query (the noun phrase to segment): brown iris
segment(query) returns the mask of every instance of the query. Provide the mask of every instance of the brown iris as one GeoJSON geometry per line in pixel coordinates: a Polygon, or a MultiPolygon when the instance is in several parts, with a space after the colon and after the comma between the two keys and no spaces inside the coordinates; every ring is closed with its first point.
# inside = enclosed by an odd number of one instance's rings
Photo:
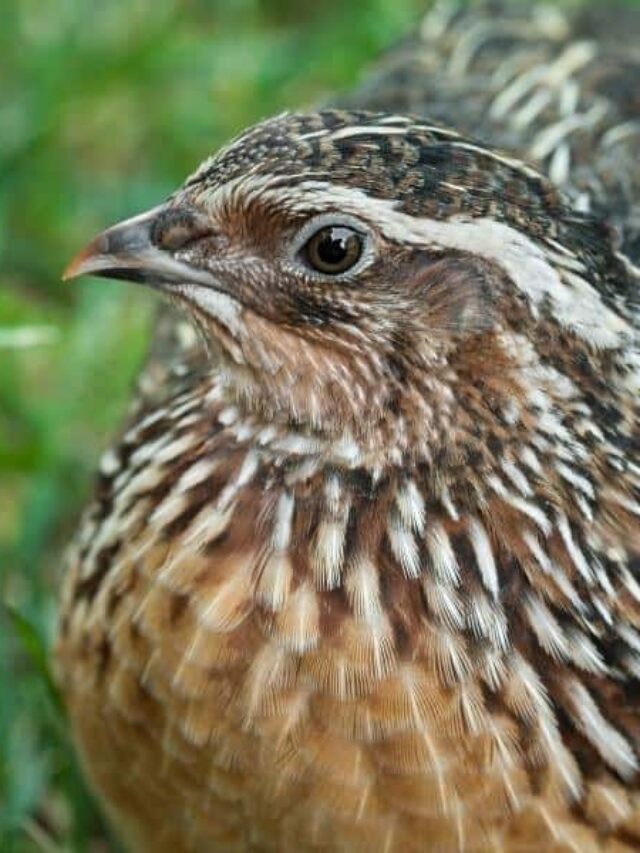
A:
{"type": "Polygon", "coordinates": [[[321,273],[329,275],[337,275],[345,272],[355,265],[362,255],[363,244],[361,235],[351,227],[341,226],[327,226],[320,229],[310,238],[304,246],[302,252],[306,261],[311,268],[321,273]]]}

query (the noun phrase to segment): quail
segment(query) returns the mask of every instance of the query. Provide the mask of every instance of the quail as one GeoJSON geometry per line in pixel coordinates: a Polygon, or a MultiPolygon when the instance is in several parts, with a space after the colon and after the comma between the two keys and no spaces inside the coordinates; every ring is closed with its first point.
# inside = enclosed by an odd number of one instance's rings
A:
{"type": "Polygon", "coordinates": [[[75,740],[90,783],[125,843],[134,851],[620,851],[640,848],[640,361],[637,124],[635,113],[640,65],[622,42],[611,53],[603,31],[595,41],[575,41],[576,21],[554,10],[461,11],[439,3],[416,36],[396,49],[360,88],[336,107],[266,119],[204,162],[167,201],[100,234],[68,267],[67,277],[89,274],[149,284],[183,312],[189,324],[163,313],[132,415],[101,461],[95,495],[72,546],[62,592],[55,662],[75,740]]]}

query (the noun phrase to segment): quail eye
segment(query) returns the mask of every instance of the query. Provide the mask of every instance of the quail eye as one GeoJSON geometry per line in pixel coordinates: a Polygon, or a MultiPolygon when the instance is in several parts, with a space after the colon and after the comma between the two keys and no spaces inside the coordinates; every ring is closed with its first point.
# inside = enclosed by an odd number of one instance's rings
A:
{"type": "Polygon", "coordinates": [[[362,235],[352,228],[343,225],[323,227],[310,237],[302,249],[302,254],[307,263],[312,269],[327,275],[337,275],[345,272],[354,266],[361,257],[363,249],[363,240],[362,235]]]}

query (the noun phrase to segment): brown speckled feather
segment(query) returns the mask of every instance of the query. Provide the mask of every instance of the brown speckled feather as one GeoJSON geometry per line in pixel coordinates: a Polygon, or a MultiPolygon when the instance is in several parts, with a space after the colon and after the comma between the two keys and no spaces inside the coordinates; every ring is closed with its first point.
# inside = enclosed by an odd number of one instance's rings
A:
{"type": "Polygon", "coordinates": [[[70,269],[152,282],[182,305],[199,336],[163,313],[132,416],[117,444],[103,456],[96,494],[71,550],[62,599],[56,665],[83,764],[117,831],[139,851],[423,851],[630,851],[640,846],[640,490],[638,196],[636,88],[639,64],[618,40],[575,41],[592,23],[573,23],[555,11],[465,12],[440,4],[341,109],[282,116],[256,126],[202,165],[163,206],[105,232],[70,269]],[[319,230],[337,227],[360,242],[354,265],[332,276],[309,265],[309,248],[319,230]]]}

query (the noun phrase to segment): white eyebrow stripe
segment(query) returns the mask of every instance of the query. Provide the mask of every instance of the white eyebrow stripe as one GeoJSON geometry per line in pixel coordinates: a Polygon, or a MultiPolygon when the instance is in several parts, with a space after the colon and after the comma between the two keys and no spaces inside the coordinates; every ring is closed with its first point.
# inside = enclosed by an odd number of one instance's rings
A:
{"type": "Polygon", "coordinates": [[[613,349],[630,344],[635,332],[626,320],[605,304],[600,294],[585,278],[560,272],[551,262],[543,246],[513,226],[487,217],[473,219],[463,216],[454,216],[447,220],[438,220],[408,214],[399,210],[395,200],[372,197],[360,189],[333,184],[325,181],[305,181],[297,184],[295,194],[264,188],[263,197],[273,198],[274,202],[285,205],[291,212],[305,212],[310,209],[341,212],[368,220],[387,238],[398,243],[456,250],[473,253],[496,264],[504,270],[515,284],[530,300],[534,313],[549,300],[555,320],[597,348],[613,349]]]}

